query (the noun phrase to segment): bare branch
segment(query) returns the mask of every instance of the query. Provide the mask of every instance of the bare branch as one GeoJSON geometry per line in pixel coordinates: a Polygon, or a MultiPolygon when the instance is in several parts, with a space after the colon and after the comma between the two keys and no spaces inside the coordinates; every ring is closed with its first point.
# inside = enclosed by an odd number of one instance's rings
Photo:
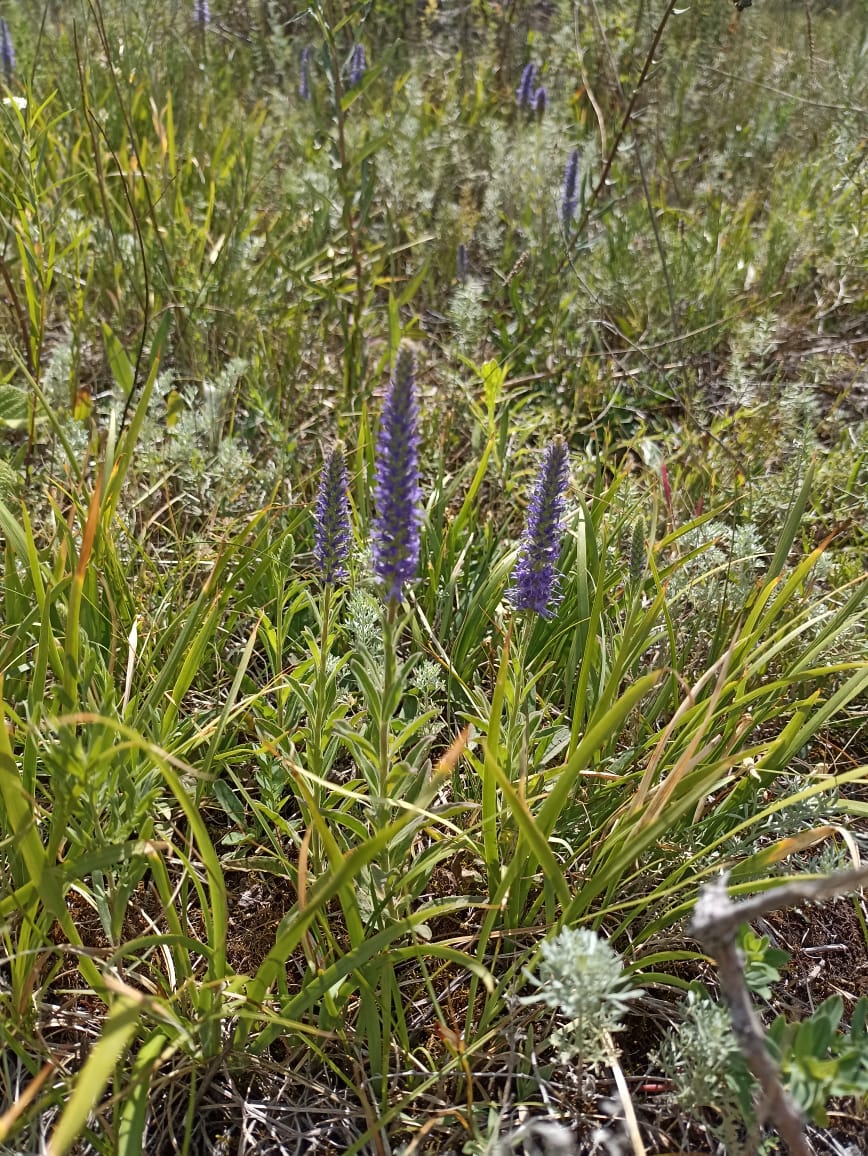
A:
{"type": "Polygon", "coordinates": [[[764,1028],[753,1007],[735,937],[739,926],[769,912],[805,901],[813,901],[843,895],[868,882],[868,869],[863,868],[818,879],[788,883],[736,904],[728,897],[726,873],[702,887],[690,929],[706,952],[716,959],[721,989],[730,1013],[734,1034],[752,1072],[758,1081],[763,1093],[762,1111],[770,1120],[794,1156],[811,1156],[811,1148],[806,1138],[800,1113],[781,1084],[778,1070],[767,1049],[764,1028]]]}

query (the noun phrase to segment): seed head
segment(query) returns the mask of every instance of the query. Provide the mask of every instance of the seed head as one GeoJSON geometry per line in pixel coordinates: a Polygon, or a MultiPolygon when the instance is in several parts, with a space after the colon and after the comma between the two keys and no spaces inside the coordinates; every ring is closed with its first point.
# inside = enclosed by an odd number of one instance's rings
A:
{"type": "Polygon", "coordinates": [[[562,521],[565,508],[565,495],[569,480],[569,450],[563,438],[557,436],[545,449],[537,478],[532,492],[509,597],[516,610],[533,612],[547,618],[552,617],[559,601],[557,565],[561,547],[562,521]]]}
{"type": "Polygon", "coordinates": [[[419,412],[415,385],[416,359],[409,347],[403,344],[398,352],[394,371],[384,402],[376,448],[375,499],[375,515],[372,525],[372,544],[374,572],[382,584],[386,600],[393,601],[400,599],[404,583],[414,580],[417,571],[420,545],[421,507],[418,454],[419,438],[418,428],[419,412]]]}
{"type": "Polygon", "coordinates": [[[346,564],[351,536],[347,490],[347,470],[342,450],[338,447],[331,449],[326,458],[322,469],[315,512],[315,555],[321,579],[327,585],[345,581],[349,575],[346,564]]]}

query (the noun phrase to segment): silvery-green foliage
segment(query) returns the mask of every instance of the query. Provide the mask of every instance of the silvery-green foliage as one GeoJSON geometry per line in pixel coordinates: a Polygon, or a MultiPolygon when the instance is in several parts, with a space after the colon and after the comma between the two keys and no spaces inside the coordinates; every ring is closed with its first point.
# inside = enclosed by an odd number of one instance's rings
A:
{"type": "Polygon", "coordinates": [[[679,552],[686,560],[677,567],[670,580],[669,590],[672,597],[687,596],[695,608],[717,610],[721,605],[733,610],[744,604],[763,561],[764,551],[755,525],[747,524],[731,528],[715,520],[711,520],[689,530],[679,538],[679,552]]]}
{"type": "MultiPolygon", "coordinates": [[[[390,120],[390,138],[377,153],[377,170],[383,195],[391,210],[398,215],[406,215],[427,226],[436,218],[454,221],[454,206],[437,192],[447,184],[452,188],[475,175],[468,157],[468,127],[461,122],[459,105],[444,111],[435,126],[420,115],[428,99],[421,78],[414,72],[403,87],[401,103],[393,103],[390,120]],[[425,172],[424,180],[420,180],[420,172],[425,172]]],[[[351,133],[359,132],[362,128],[353,126],[351,133]]]]}
{"type": "MultiPolygon", "coordinates": [[[[435,662],[429,659],[424,659],[414,666],[410,678],[410,685],[418,696],[419,708],[420,713],[426,713],[437,710],[441,704],[441,699],[444,689],[444,682],[440,666],[435,662]]],[[[443,729],[443,722],[436,718],[425,728],[425,734],[432,738],[443,729]]]]}
{"type": "Polygon", "coordinates": [[[677,1102],[686,1111],[691,1112],[708,1107],[717,1108],[732,1099],[733,1089],[730,1071],[740,1054],[726,1009],[718,1003],[690,995],[683,1021],[668,1033],[655,1057],[668,1079],[672,1081],[677,1102]]]}
{"type": "Polygon", "coordinates": [[[70,404],[72,375],[74,371],[72,343],[68,340],[64,340],[53,347],[43,366],[40,381],[40,386],[60,428],[64,441],[73,459],[80,463],[85,453],[90,439],[88,422],[76,419],[72,414],[70,404]]]}
{"type": "Polygon", "coordinates": [[[426,711],[432,709],[438,696],[442,693],[444,686],[441,669],[437,663],[429,659],[425,659],[416,664],[411,674],[411,684],[419,695],[422,707],[426,711]]]}
{"type": "Polygon", "coordinates": [[[707,1109],[715,1114],[715,1124],[708,1129],[722,1141],[728,1156],[746,1156],[760,1152],[760,1141],[752,1122],[750,1095],[751,1078],[733,1033],[728,1013],[722,1005],[691,993],[688,997],[684,1020],[668,1033],[652,1060],[659,1065],[672,1084],[674,1098],[681,1110],[698,1120],[707,1109]],[[745,1122],[748,1126],[748,1136],[744,1137],[745,1122]]]}
{"type": "Polygon", "coordinates": [[[480,246],[494,261],[502,249],[504,229],[517,226],[523,229],[530,240],[544,244],[559,234],[558,216],[563,180],[565,132],[553,119],[523,126],[520,131],[495,123],[490,130],[491,160],[478,235],[480,246]]]}
{"type": "Polygon", "coordinates": [[[231,358],[214,380],[206,379],[202,385],[204,431],[214,447],[221,438],[223,425],[227,415],[228,402],[241,377],[247,371],[248,363],[244,358],[231,358]]]}
{"type": "Polygon", "coordinates": [[[783,387],[777,402],[777,417],[781,424],[782,440],[787,441],[792,440],[794,445],[803,445],[807,449],[813,449],[816,443],[816,426],[820,417],[820,403],[811,383],[802,380],[789,383],[783,387]]]}
{"type": "Polygon", "coordinates": [[[155,385],[152,403],[140,436],[136,461],[140,471],[152,479],[161,475],[172,479],[174,490],[184,493],[190,511],[197,514],[217,501],[231,500],[253,473],[253,457],[247,446],[238,438],[224,438],[223,429],[231,396],[247,366],[245,359],[232,358],[214,380],[203,381],[201,388],[189,384],[178,389],[172,371],[160,374],[155,385]],[[166,399],[174,390],[180,397],[180,411],[173,425],[165,421],[166,399]]]}
{"type": "Polygon", "coordinates": [[[292,69],[295,64],[295,43],[288,34],[288,23],[277,0],[267,0],[266,8],[267,14],[267,42],[270,65],[269,71],[275,83],[280,84],[285,88],[291,86],[292,69]]]}
{"type": "Polygon", "coordinates": [[[485,286],[479,279],[469,278],[465,283],[457,285],[450,300],[448,314],[455,327],[458,347],[467,354],[476,348],[485,335],[487,316],[485,301],[485,286]]]}
{"type": "Polygon", "coordinates": [[[583,1064],[594,1067],[606,1062],[608,1054],[606,1036],[618,1030],[629,1007],[629,1001],[642,993],[625,973],[618,953],[592,930],[585,928],[565,928],[556,936],[540,945],[540,960],[536,975],[526,972],[526,977],[537,990],[534,995],[522,998],[524,1003],[544,1003],[561,1014],[567,1022],[553,1033],[550,1042],[559,1050],[563,1063],[577,1056],[583,1064]]]}
{"type": "Polygon", "coordinates": [[[382,610],[380,601],[364,589],[354,588],[345,603],[344,624],[351,636],[356,647],[361,648],[376,656],[382,654],[382,610]]]}
{"type": "Polygon", "coordinates": [[[211,487],[227,497],[238,491],[253,470],[253,457],[246,443],[240,439],[232,437],[221,441],[209,471],[211,487]]]}
{"type": "Polygon", "coordinates": [[[69,409],[70,386],[73,358],[71,341],[65,340],[55,345],[43,365],[40,381],[41,388],[47,400],[60,412],[69,409]]]}

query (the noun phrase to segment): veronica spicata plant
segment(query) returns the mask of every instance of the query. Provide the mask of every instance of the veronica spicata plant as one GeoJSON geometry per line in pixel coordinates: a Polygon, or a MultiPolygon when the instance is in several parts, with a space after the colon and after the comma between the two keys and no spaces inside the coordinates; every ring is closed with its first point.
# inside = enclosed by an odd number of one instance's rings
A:
{"type": "MultiPolygon", "coordinates": [[[[322,790],[319,781],[325,766],[324,752],[327,741],[327,719],[334,707],[336,683],[334,665],[330,660],[332,599],[334,587],[349,577],[347,564],[351,535],[347,487],[348,481],[343,448],[339,445],[332,448],[326,457],[322,468],[314,514],[314,556],[323,591],[320,608],[320,636],[318,645],[312,648],[315,669],[314,690],[306,740],[310,767],[316,777],[313,787],[314,806],[318,810],[322,803],[322,790]]],[[[319,845],[317,838],[311,842],[314,862],[318,862],[319,845]]]]}
{"type": "Polygon", "coordinates": [[[384,403],[376,448],[375,515],[372,528],[372,547],[375,573],[381,584],[387,603],[398,604],[404,586],[416,576],[420,548],[421,496],[418,455],[419,437],[418,429],[419,411],[416,395],[416,357],[406,344],[399,349],[393,374],[384,403]]]}
{"type": "Polygon", "coordinates": [[[321,581],[327,586],[345,581],[348,576],[347,561],[351,536],[347,490],[347,472],[343,451],[337,446],[330,451],[323,466],[315,511],[315,555],[321,581]]]}
{"type": "Polygon", "coordinates": [[[569,451],[564,439],[558,436],[546,447],[530,501],[525,529],[521,540],[518,559],[513,576],[514,583],[508,595],[515,609],[552,617],[559,599],[558,588],[557,563],[560,554],[566,490],[569,482],[569,451]]]}

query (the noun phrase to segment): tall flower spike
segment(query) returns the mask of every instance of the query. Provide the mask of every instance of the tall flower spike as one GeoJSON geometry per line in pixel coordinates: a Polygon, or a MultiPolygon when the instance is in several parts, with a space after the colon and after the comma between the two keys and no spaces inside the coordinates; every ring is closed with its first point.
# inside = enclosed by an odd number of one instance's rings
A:
{"type": "Polygon", "coordinates": [[[351,536],[347,490],[347,472],[343,451],[339,448],[334,448],[329,452],[322,469],[315,512],[315,555],[321,579],[326,584],[333,584],[344,581],[349,576],[346,564],[351,536]]]}
{"type": "Polygon", "coordinates": [[[579,159],[579,149],[573,149],[570,154],[565,173],[561,211],[561,219],[565,226],[569,226],[575,215],[578,203],[577,194],[579,159]]]}
{"type": "Polygon", "coordinates": [[[530,108],[532,104],[536,71],[536,65],[532,62],[528,62],[524,68],[519,85],[516,92],[517,102],[519,108],[530,108]]]}
{"type": "Polygon", "coordinates": [[[387,601],[399,601],[404,583],[412,581],[416,576],[420,548],[421,502],[418,455],[419,437],[418,429],[419,411],[415,385],[416,359],[409,347],[402,345],[398,352],[394,371],[384,402],[376,448],[375,515],[372,526],[373,571],[382,584],[387,601]]]}
{"type": "Polygon", "coordinates": [[[16,60],[14,48],[8,23],[3,17],[0,21],[0,67],[7,81],[10,81],[14,73],[16,60]]]}
{"type": "Polygon", "coordinates": [[[569,450],[563,438],[557,436],[545,449],[537,478],[532,492],[509,597],[516,610],[533,612],[547,618],[552,617],[559,601],[557,565],[561,547],[562,521],[565,508],[565,495],[569,480],[569,450]]]}
{"type": "Polygon", "coordinates": [[[193,14],[194,22],[198,28],[204,29],[210,24],[211,16],[208,0],[194,0],[193,14]]]}
{"type": "Polygon", "coordinates": [[[309,45],[302,49],[300,56],[300,77],[299,81],[298,92],[300,99],[307,101],[311,100],[310,81],[310,65],[311,49],[309,45]]]}
{"type": "Polygon", "coordinates": [[[351,56],[350,63],[349,83],[351,88],[357,86],[361,81],[366,69],[366,56],[364,46],[360,43],[355,45],[351,56]]]}

